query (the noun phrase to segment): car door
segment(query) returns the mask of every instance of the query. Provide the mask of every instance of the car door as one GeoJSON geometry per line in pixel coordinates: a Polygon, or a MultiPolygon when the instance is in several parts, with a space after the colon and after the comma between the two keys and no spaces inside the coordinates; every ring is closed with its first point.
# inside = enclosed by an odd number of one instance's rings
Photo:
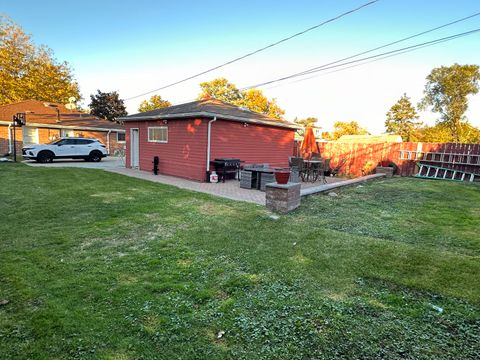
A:
{"type": "Polygon", "coordinates": [[[94,148],[93,144],[93,140],[85,139],[76,139],[75,151],[76,155],[77,156],[81,157],[88,156],[90,153],[94,148]]]}
{"type": "Polygon", "coordinates": [[[76,152],[75,139],[63,139],[61,140],[54,145],[56,145],[54,151],[56,156],[59,157],[69,157],[76,156],[76,152]]]}

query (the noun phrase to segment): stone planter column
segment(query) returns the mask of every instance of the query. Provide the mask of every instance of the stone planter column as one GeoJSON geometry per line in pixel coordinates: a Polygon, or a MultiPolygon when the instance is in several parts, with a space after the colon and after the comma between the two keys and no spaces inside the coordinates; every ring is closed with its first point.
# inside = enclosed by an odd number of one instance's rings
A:
{"type": "Polygon", "coordinates": [[[290,182],[286,184],[270,183],[266,184],[266,207],[270,210],[275,212],[284,213],[290,212],[300,206],[300,202],[301,194],[300,196],[301,183],[292,183],[290,182]]]}

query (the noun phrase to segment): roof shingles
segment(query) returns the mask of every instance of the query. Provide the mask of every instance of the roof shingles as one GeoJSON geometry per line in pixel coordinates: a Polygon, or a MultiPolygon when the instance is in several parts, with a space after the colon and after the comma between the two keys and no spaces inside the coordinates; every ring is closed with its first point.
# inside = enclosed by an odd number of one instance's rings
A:
{"type": "Polygon", "coordinates": [[[206,99],[187,103],[150,111],[127,116],[118,119],[126,122],[130,121],[166,119],[178,119],[196,117],[211,117],[215,116],[221,119],[236,121],[242,121],[256,123],[264,125],[297,129],[298,126],[285,120],[277,119],[272,118],[264,114],[259,113],[214,99],[206,99]]]}

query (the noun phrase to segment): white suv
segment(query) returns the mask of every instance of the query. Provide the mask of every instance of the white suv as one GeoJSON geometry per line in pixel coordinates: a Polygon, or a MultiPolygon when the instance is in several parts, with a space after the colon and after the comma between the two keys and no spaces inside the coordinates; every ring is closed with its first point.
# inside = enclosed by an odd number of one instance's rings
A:
{"type": "Polygon", "coordinates": [[[88,161],[99,162],[104,157],[109,156],[105,146],[96,139],[71,137],[65,137],[54,141],[48,144],[32,145],[22,148],[22,154],[25,159],[29,159],[44,163],[51,162],[55,159],[69,158],[76,159],[84,159],[88,161]]]}

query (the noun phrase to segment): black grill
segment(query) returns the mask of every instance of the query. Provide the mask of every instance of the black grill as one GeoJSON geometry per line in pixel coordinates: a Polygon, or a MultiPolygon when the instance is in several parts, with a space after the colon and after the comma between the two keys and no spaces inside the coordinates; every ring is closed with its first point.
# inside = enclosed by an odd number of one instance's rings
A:
{"type": "Polygon", "coordinates": [[[226,177],[233,174],[233,176],[237,175],[238,178],[239,173],[241,160],[233,158],[217,158],[210,163],[214,166],[220,181],[225,182],[226,177]]]}

